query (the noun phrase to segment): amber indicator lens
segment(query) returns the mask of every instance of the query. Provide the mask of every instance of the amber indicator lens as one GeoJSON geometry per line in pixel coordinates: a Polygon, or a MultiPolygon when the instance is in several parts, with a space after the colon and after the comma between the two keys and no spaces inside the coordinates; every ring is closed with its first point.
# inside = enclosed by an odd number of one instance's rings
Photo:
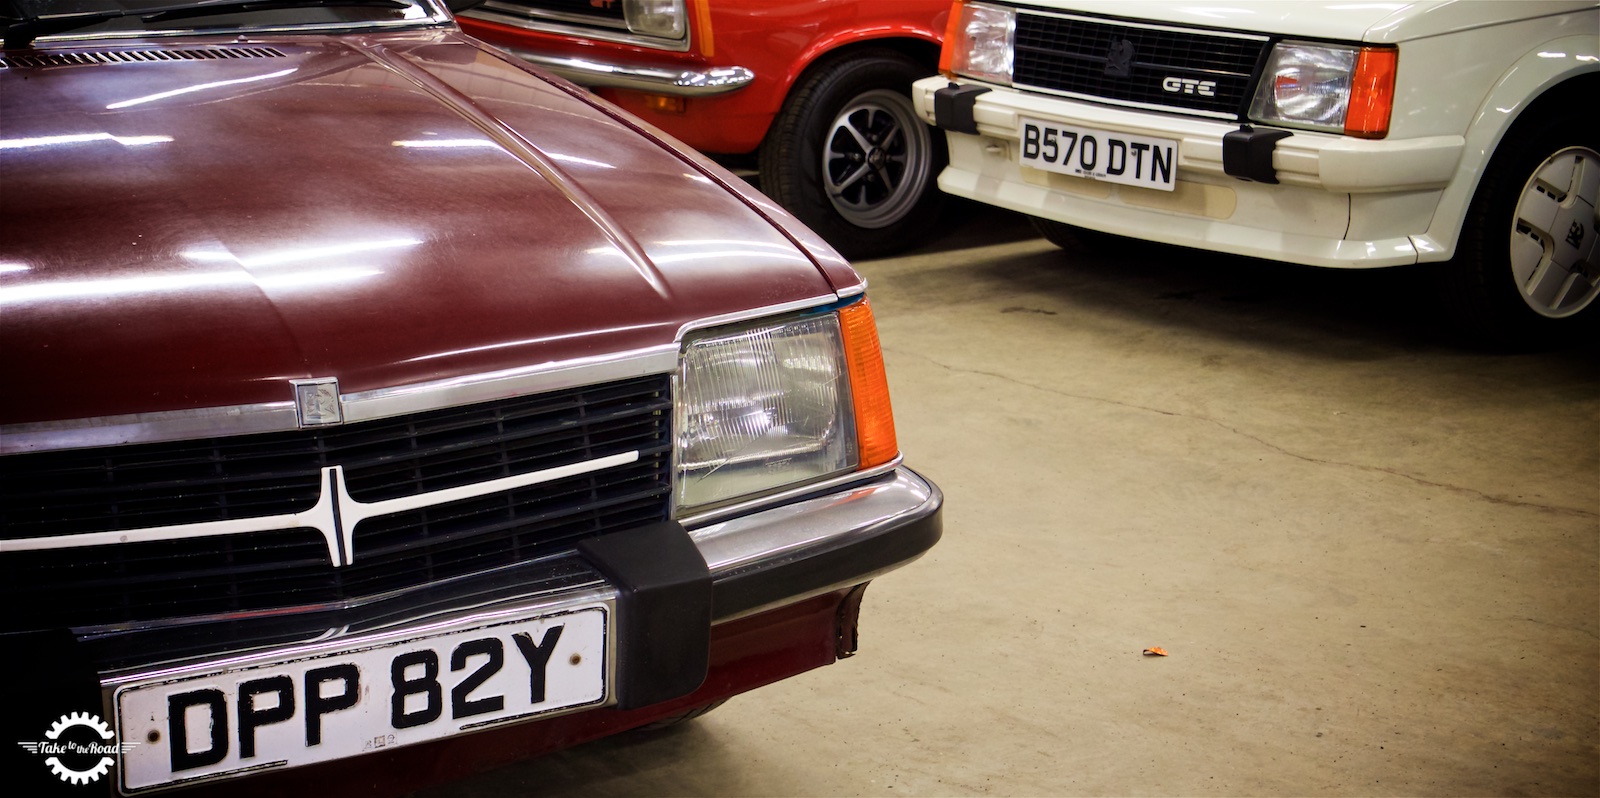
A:
{"type": "Polygon", "coordinates": [[[840,312],[854,408],[861,469],[866,469],[892,461],[899,453],[885,369],[877,330],[870,303],[864,299],[840,312]]]}

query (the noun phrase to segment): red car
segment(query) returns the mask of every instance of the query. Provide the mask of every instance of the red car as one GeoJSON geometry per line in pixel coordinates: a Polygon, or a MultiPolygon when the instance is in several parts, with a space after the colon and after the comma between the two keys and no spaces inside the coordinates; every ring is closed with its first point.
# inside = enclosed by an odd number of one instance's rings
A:
{"type": "Polygon", "coordinates": [[[731,696],[852,654],[862,593],[869,581],[918,557],[940,537],[940,491],[901,463],[874,321],[861,277],[823,241],[736,177],[581,90],[465,35],[433,0],[85,3],[63,14],[46,0],[0,2],[0,220],[0,651],[0,758],[10,794],[144,792],[211,785],[229,795],[344,795],[401,790],[654,722],[688,717],[731,696]]]}
{"type": "Polygon", "coordinates": [[[718,156],[755,156],[761,189],[848,256],[858,258],[884,254],[924,239],[942,201],[934,180],[945,162],[944,144],[916,115],[908,95],[912,81],[935,73],[950,3],[942,0],[772,2],[768,0],[492,0],[461,15],[460,24],[469,33],[583,85],[697,149],[718,156]]]}

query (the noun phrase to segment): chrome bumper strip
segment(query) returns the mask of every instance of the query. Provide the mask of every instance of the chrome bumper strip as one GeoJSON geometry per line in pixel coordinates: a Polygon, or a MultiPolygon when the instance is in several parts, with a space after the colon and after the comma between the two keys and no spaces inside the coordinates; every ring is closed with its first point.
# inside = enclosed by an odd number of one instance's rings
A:
{"type": "Polygon", "coordinates": [[[913,560],[938,539],[943,495],[933,483],[902,466],[880,479],[811,498],[694,529],[690,533],[710,569],[716,592],[715,621],[726,621],[867,581],[913,560]],[[833,558],[826,556],[858,547],[873,547],[872,556],[833,558]],[[885,548],[885,541],[897,533],[910,536],[885,548]]]}
{"type": "Polygon", "coordinates": [[[755,79],[753,70],[738,66],[690,69],[627,66],[581,59],[549,56],[516,49],[508,49],[512,54],[523,60],[584,86],[619,88],[659,94],[689,97],[708,97],[732,92],[743,88],[755,79]]]}

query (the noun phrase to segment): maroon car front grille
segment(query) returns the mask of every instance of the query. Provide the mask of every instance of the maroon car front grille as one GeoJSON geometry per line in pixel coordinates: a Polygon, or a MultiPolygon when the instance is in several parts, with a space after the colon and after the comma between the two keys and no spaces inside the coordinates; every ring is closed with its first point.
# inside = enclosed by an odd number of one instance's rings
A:
{"type": "Polygon", "coordinates": [[[135,623],[158,619],[342,602],[429,583],[565,551],[581,538],[666,519],[670,489],[670,400],[668,378],[660,376],[367,422],[295,432],[11,456],[0,460],[0,530],[11,540],[281,515],[306,511],[319,500],[323,467],[341,466],[352,498],[366,503],[464,486],[635,451],[637,462],[503,492],[370,519],[355,526],[349,565],[334,567],[325,536],[312,528],[55,549],[10,551],[0,554],[0,602],[28,611],[8,613],[4,629],[22,629],[135,623]]]}

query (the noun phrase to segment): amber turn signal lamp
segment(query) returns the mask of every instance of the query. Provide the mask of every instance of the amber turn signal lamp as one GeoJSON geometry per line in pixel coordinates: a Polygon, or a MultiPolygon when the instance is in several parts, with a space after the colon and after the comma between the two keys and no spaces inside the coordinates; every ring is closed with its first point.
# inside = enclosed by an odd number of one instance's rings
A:
{"type": "Polygon", "coordinates": [[[884,364],[875,322],[869,302],[864,300],[840,311],[840,317],[856,422],[860,468],[867,469],[890,462],[899,454],[884,364]]]}
{"type": "Polygon", "coordinates": [[[684,113],[686,106],[686,102],[684,97],[650,94],[644,94],[643,99],[644,105],[648,110],[665,113],[684,113]]]}
{"type": "Polygon", "coordinates": [[[954,81],[955,77],[953,67],[954,49],[956,45],[961,28],[962,8],[965,0],[953,0],[950,10],[940,55],[938,71],[948,78],[954,81]]]}
{"type": "Polygon", "coordinates": [[[1349,107],[1346,116],[1345,133],[1353,137],[1380,139],[1387,135],[1393,104],[1397,62],[1397,50],[1393,48],[1364,47],[1359,53],[1353,77],[1349,107]]]}
{"type": "Polygon", "coordinates": [[[693,4],[693,14],[697,27],[696,38],[699,43],[700,54],[707,58],[712,58],[715,54],[714,39],[712,30],[710,10],[710,0],[699,0],[693,4]]]}

